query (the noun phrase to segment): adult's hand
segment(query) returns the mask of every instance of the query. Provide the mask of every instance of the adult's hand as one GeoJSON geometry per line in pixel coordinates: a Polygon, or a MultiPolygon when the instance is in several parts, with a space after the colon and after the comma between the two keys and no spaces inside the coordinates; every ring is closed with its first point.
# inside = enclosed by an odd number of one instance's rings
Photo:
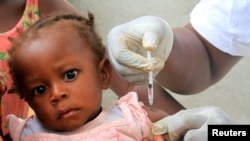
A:
{"type": "Polygon", "coordinates": [[[219,108],[217,107],[203,107],[199,108],[195,108],[191,109],[183,110],[173,115],[164,118],[160,120],[155,123],[154,124],[152,128],[152,133],[155,135],[163,135],[165,134],[167,138],[169,137],[171,141],[176,141],[180,139],[184,136],[183,140],[186,141],[207,141],[207,129],[208,124],[231,124],[232,122],[228,115],[219,108]]]}
{"type": "Polygon", "coordinates": [[[153,70],[154,76],[164,67],[165,62],[169,55],[172,48],[173,40],[173,34],[171,29],[167,22],[162,19],[158,17],[152,16],[144,16],[124,24],[114,27],[109,33],[107,39],[107,45],[109,58],[114,67],[120,76],[127,81],[135,84],[139,84],[144,83],[148,78],[148,72],[153,70]],[[147,59],[147,51],[151,51],[152,59],[147,59]]]}

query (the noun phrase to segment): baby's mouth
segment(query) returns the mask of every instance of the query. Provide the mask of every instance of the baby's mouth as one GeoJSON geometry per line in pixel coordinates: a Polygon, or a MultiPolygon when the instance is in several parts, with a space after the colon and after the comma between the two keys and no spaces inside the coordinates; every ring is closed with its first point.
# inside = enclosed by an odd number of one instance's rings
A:
{"type": "Polygon", "coordinates": [[[64,119],[69,118],[75,116],[79,111],[79,109],[69,108],[65,108],[67,109],[61,110],[59,111],[59,115],[57,119],[59,119],[66,118],[64,119]]]}

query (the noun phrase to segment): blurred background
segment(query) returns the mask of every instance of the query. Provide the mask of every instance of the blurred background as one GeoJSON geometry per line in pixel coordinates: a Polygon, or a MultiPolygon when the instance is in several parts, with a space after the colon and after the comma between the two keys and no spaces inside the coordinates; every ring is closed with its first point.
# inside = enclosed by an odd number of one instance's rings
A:
{"type": "MultiPolygon", "coordinates": [[[[100,34],[103,38],[104,43],[106,44],[106,36],[109,31],[113,27],[123,23],[127,22],[140,16],[146,15],[150,15],[159,16],[168,21],[171,27],[175,27],[184,26],[189,20],[189,15],[195,4],[200,0],[133,0],[69,0],[69,2],[73,4],[75,8],[79,10],[86,17],[88,11],[92,12],[95,16],[96,25],[98,30],[100,34]]],[[[245,57],[227,74],[225,78],[215,85],[202,92],[199,94],[186,96],[180,95],[170,92],[173,97],[174,97],[182,104],[187,108],[191,108],[211,105],[218,106],[223,109],[226,113],[230,115],[235,122],[241,124],[250,123],[250,77],[250,57],[245,57]]],[[[108,106],[113,104],[117,97],[111,90],[105,90],[104,95],[103,104],[108,106]]]]}

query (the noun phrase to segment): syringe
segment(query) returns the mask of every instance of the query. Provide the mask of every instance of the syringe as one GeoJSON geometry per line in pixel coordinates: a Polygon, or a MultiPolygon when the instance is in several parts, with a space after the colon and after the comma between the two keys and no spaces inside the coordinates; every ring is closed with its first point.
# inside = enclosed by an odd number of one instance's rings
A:
{"type": "MultiPolygon", "coordinates": [[[[149,72],[148,85],[148,98],[150,106],[154,105],[153,104],[154,95],[153,92],[153,71],[151,71],[149,72]]],[[[149,51],[147,51],[147,59],[151,60],[151,52],[149,51]]]]}

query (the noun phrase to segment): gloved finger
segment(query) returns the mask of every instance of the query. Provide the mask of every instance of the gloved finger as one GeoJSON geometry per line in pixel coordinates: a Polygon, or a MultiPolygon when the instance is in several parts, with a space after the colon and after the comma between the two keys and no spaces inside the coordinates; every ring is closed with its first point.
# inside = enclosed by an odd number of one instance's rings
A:
{"type": "Polygon", "coordinates": [[[148,74],[146,73],[144,74],[130,75],[122,76],[123,79],[130,83],[134,85],[137,85],[146,84],[148,80],[148,74]]]}
{"type": "Polygon", "coordinates": [[[123,53],[116,57],[117,62],[123,65],[125,65],[131,68],[137,68],[139,69],[147,72],[153,70],[154,66],[153,62],[150,60],[149,60],[143,56],[141,55],[128,50],[124,50],[124,52],[123,53]]]}
{"type": "MultiPolygon", "coordinates": [[[[137,68],[130,68],[126,66],[122,65],[119,65],[119,74],[122,78],[128,82],[129,82],[136,85],[141,84],[145,84],[148,80],[148,71],[139,69],[137,68]]],[[[164,61],[157,58],[152,58],[152,63],[153,61],[154,65],[152,72],[153,70],[153,75],[156,76],[163,67],[165,63],[164,61]],[[158,61],[155,61],[156,60],[158,61]]]]}
{"type": "Polygon", "coordinates": [[[161,37],[159,37],[159,32],[145,32],[142,40],[142,46],[146,49],[144,50],[154,51],[159,45],[161,37]]]}
{"type": "Polygon", "coordinates": [[[194,129],[192,130],[187,131],[187,132],[184,137],[184,141],[206,141],[208,137],[207,136],[207,130],[194,129]]]}
{"type": "Polygon", "coordinates": [[[196,129],[200,128],[206,121],[208,119],[204,116],[199,114],[185,113],[184,114],[176,116],[177,119],[172,119],[171,122],[168,123],[168,132],[171,139],[171,140],[175,141],[177,140],[189,130],[192,129],[196,129]]]}
{"type": "Polygon", "coordinates": [[[110,59],[112,64],[115,68],[115,70],[119,72],[118,75],[123,79],[126,81],[135,85],[143,84],[146,83],[148,77],[148,73],[140,69],[136,68],[132,68],[122,64],[119,64],[115,59],[114,61],[113,56],[110,56],[110,59]]]}
{"type": "Polygon", "coordinates": [[[206,111],[204,110],[202,110],[206,113],[201,113],[206,116],[207,116],[208,120],[207,119],[207,124],[231,124],[232,122],[231,118],[227,115],[224,111],[217,107],[208,107],[206,111]]]}
{"type": "MultiPolygon", "coordinates": [[[[147,61],[143,63],[150,64],[150,61],[146,60],[145,57],[140,56],[135,53],[125,49],[122,49],[125,51],[118,53],[114,53],[113,55],[113,52],[109,52],[109,57],[110,61],[115,68],[119,73],[119,74],[123,76],[126,75],[139,74],[146,73],[141,68],[131,64],[133,61],[134,59],[136,64],[140,62],[136,61],[137,57],[139,57],[138,61],[139,60],[141,59],[139,58],[143,58],[144,61],[147,61]]],[[[145,68],[147,68],[147,65],[144,65],[145,68]]]]}
{"type": "Polygon", "coordinates": [[[114,49],[113,50],[112,55],[116,61],[120,64],[122,64],[132,68],[137,68],[141,69],[145,71],[152,70],[153,66],[152,62],[147,59],[146,54],[146,50],[142,48],[141,42],[140,41],[136,41],[134,38],[130,39],[129,40],[127,36],[125,36],[123,40],[125,41],[122,43],[120,43],[119,48],[117,47],[114,49]]]}
{"type": "Polygon", "coordinates": [[[119,71],[119,73],[123,76],[130,75],[145,74],[150,71],[153,71],[154,72],[154,76],[164,67],[165,63],[164,61],[158,58],[152,58],[151,60],[147,60],[147,63],[145,60],[145,63],[150,64],[152,64],[147,66],[149,67],[144,67],[147,65],[143,64],[140,64],[138,62],[134,62],[139,64],[136,64],[139,66],[136,67],[131,67],[131,65],[129,66],[126,65],[128,64],[119,64],[120,67],[118,71],[119,71]]]}
{"type": "Polygon", "coordinates": [[[170,116],[166,117],[155,123],[154,124],[152,128],[152,133],[156,135],[161,134],[168,132],[170,139],[174,141],[178,140],[182,135],[184,135],[187,130],[191,129],[195,129],[199,128],[206,122],[207,118],[204,116],[199,114],[193,113],[189,113],[184,110],[185,111],[181,111],[175,115],[170,116]]]}
{"type": "Polygon", "coordinates": [[[161,70],[162,70],[165,65],[165,61],[159,58],[152,58],[151,61],[152,62],[154,67],[153,66],[153,70],[150,71],[153,71],[155,77],[161,70]]]}
{"type": "MultiPolygon", "coordinates": [[[[137,83],[134,81],[137,81],[138,82],[147,80],[148,74],[148,73],[144,71],[144,70],[140,68],[127,66],[126,64],[121,64],[119,63],[115,60],[111,61],[111,62],[115,68],[119,73],[118,74],[124,79],[128,82],[130,82],[137,83]]],[[[110,56],[110,60],[112,60],[112,56],[110,56]]]]}
{"type": "Polygon", "coordinates": [[[144,34],[142,39],[143,47],[148,50],[153,50],[157,47],[159,47],[162,40],[164,38],[165,38],[170,46],[172,43],[173,38],[172,34],[172,30],[169,29],[171,29],[167,22],[160,18],[156,18],[152,19],[149,16],[149,22],[145,22],[144,20],[144,26],[143,30],[145,30],[141,33],[145,33],[144,34]],[[145,24],[146,23],[148,24],[145,24]]]}
{"type": "MultiPolygon", "coordinates": [[[[142,45],[141,40],[134,35],[135,34],[130,34],[124,33],[123,37],[116,42],[116,43],[120,43],[114,48],[113,46],[112,51],[108,52],[111,53],[112,53],[113,59],[114,59],[120,64],[122,64],[128,66],[132,68],[138,68],[143,70],[144,71],[152,71],[155,64],[148,60],[146,55],[147,47],[146,49],[142,47],[142,45]]],[[[161,39],[157,38],[157,33],[152,33],[146,32],[143,38],[144,42],[148,42],[144,44],[146,44],[146,46],[155,47],[153,48],[158,47],[159,41],[161,39]],[[151,39],[154,38],[156,39],[151,39]]],[[[163,65],[161,65],[161,68],[163,68],[163,65]]],[[[155,67],[158,68],[159,65],[155,67]]]]}
{"type": "Polygon", "coordinates": [[[140,42],[135,39],[134,37],[130,37],[130,35],[124,32],[123,33],[119,27],[115,27],[108,35],[108,39],[109,39],[107,43],[108,53],[109,58],[111,62],[117,71],[120,73],[124,68],[119,68],[122,66],[127,66],[126,70],[128,70],[131,68],[137,68],[136,64],[139,63],[137,60],[142,60],[141,58],[146,61],[144,56],[138,55],[141,54],[146,54],[146,51],[142,51],[145,50],[141,47],[137,47],[140,46],[142,46],[140,42]],[[134,66],[133,63],[131,62],[135,62],[134,66]]]}
{"type": "Polygon", "coordinates": [[[130,75],[134,75],[147,74],[148,71],[144,70],[142,66],[142,68],[137,68],[125,65],[126,64],[119,64],[119,68],[117,69],[121,75],[122,76],[126,77],[126,76],[130,75]]]}
{"type": "Polygon", "coordinates": [[[173,40],[173,34],[171,29],[169,25],[164,20],[160,19],[157,19],[162,21],[160,22],[153,23],[159,26],[153,26],[147,25],[152,28],[148,28],[146,27],[143,38],[142,39],[142,43],[143,47],[147,50],[152,51],[152,56],[158,57],[162,59],[162,60],[166,60],[168,57],[172,48],[173,40]]]}

